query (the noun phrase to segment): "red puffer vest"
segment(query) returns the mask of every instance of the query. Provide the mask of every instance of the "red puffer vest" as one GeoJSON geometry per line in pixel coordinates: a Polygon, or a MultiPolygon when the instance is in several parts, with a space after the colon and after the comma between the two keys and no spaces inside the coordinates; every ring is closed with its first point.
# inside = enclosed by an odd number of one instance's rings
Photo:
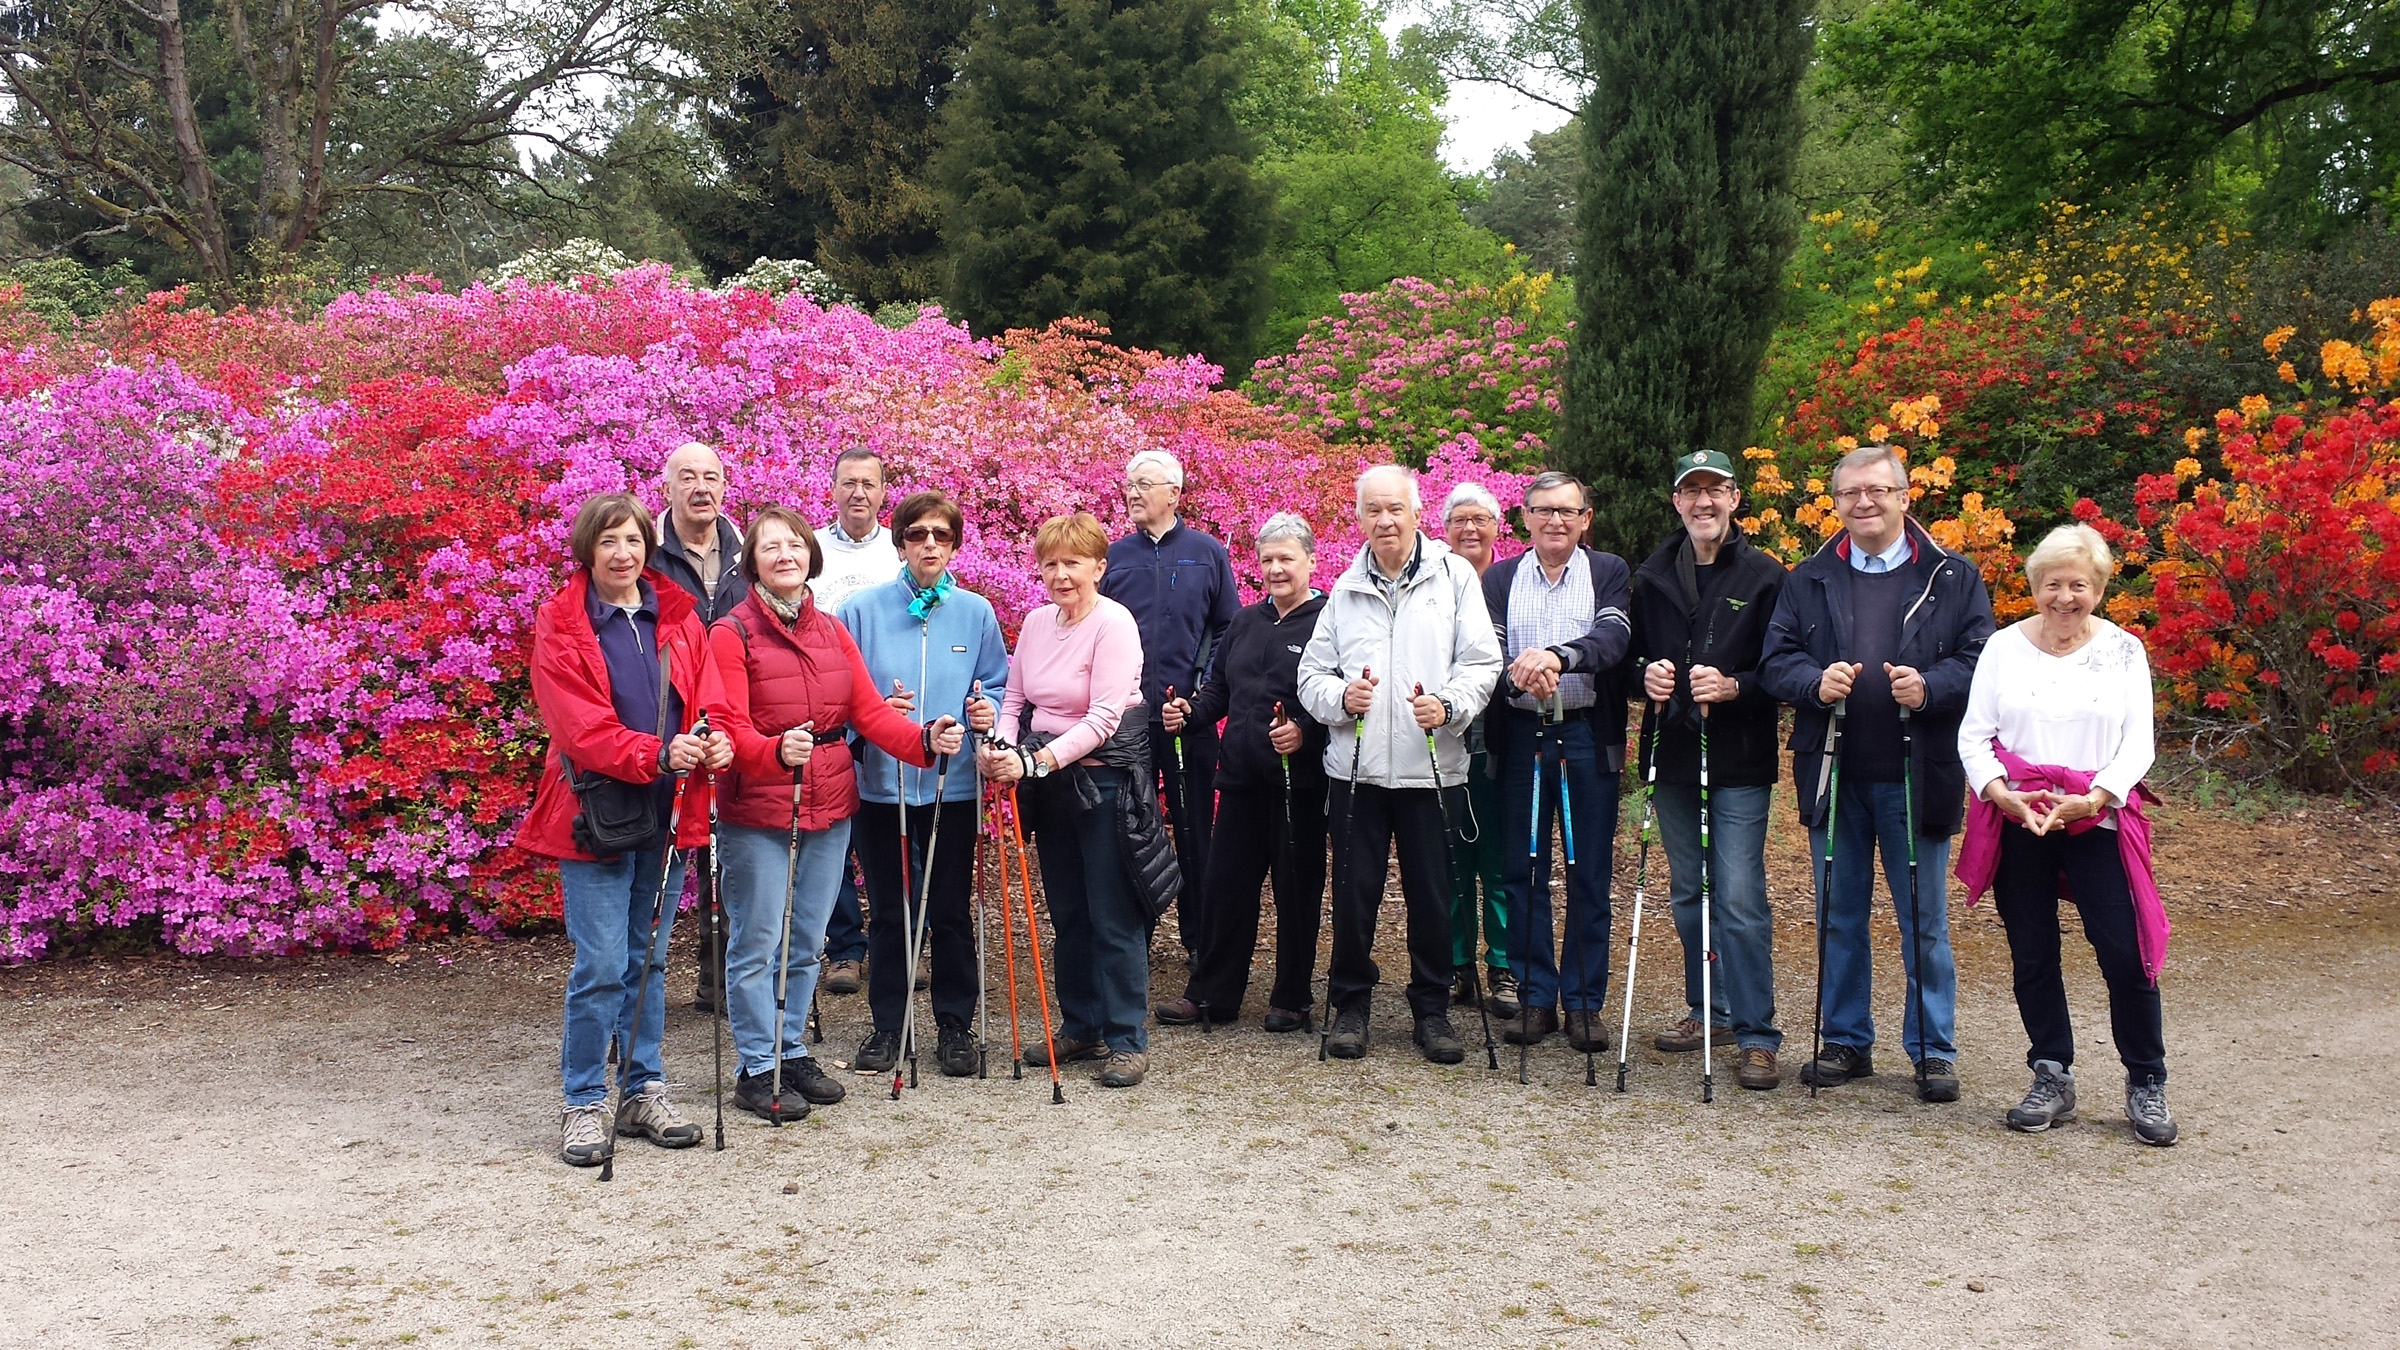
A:
{"type": "Polygon", "coordinates": [[[788,829],[791,823],[793,771],[777,757],[782,732],[809,723],[816,745],[804,773],[800,828],[819,831],[854,814],[858,803],[853,760],[842,734],[851,725],[875,745],[912,766],[928,766],[920,728],[881,701],[850,633],[805,594],[796,623],[786,627],[755,591],[711,627],[709,638],[724,691],[724,704],[711,710],[734,740],[735,764],[722,782],[721,819],[748,827],[788,829]]]}

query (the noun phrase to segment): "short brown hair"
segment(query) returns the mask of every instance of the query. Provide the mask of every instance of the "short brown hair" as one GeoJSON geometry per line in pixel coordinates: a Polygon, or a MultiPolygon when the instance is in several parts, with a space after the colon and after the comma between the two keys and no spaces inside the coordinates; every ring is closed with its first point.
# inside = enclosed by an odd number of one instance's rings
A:
{"type": "Polygon", "coordinates": [[[594,566],[598,542],[603,535],[629,521],[639,523],[643,542],[645,567],[656,548],[657,538],[654,520],[647,508],[633,495],[621,492],[600,495],[587,500],[576,513],[570,529],[570,550],[577,564],[587,572],[594,566]]]}
{"type": "Polygon", "coordinates": [[[963,542],[963,517],[959,505],[946,493],[930,490],[915,493],[902,500],[892,514],[890,526],[896,549],[903,547],[902,534],[924,516],[938,516],[950,528],[953,544],[963,542]]]}
{"type": "Polygon", "coordinates": [[[824,570],[824,556],[812,529],[801,514],[787,507],[771,506],[754,512],[744,536],[740,565],[742,573],[755,583],[759,580],[755,555],[762,527],[768,522],[779,522],[785,525],[793,535],[806,544],[810,552],[808,579],[814,581],[824,570]]]}
{"type": "Polygon", "coordinates": [[[1085,511],[1054,516],[1044,521],[1038,529],[1035,541],[1037,562],[1061,554],[1082,556],[1104,561],[1109,542],[1105,529],[1094,516],[1085,511]]]}

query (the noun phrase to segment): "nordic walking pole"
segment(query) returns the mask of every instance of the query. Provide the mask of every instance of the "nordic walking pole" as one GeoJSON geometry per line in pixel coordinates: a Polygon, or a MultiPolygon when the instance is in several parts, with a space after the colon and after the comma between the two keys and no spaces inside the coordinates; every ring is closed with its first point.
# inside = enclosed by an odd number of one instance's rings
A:
{"type": "MultiPolygon", "coordinates": [[[[1350,776],[1345,796],[1342,831],[1344,867],[1333,888],[1328,904],[1329,923],[1327,928],[1329,953],[1324,1016],[1320,1023],[1320,1062],[1327,1061],[1330,1026],[1333,1016],[1333,958],[1331,953],[1338,920],[1340,894],[1356,867],[1356,844],[1352,829],[1359,786],[1360,754],[1363,747],[1364,712],[1353,715],[1354,742],[1350,776]]],[[[1371,667],[1362,667],[1361,678],[1372,680],[1371,667]]]]}
{"type": "MultiPolygon", "coordinates": [[[[1182,733],[1172,733],[1171,743],[1175,765],[1173,779],[1175,794],[1177,844],[1182,843],[1182,833],[1189,828],[1187,795],[1188,791],[1182,733]]],[[[1175,698],[1175,686],[1169,685],[1164,688],[1164,700],[1171,703],[1175,698]]]]}
{"type": "MultiPolygon", "coordinates": [[[[1440,774],[1438,747],[1433,730],[1426,730],[1425,735],[1443,833],[1442,842],[1445,859],[1445,883],[1451,895],[1456,895],[1456,862],[1450,813],[1440,774]]],[[[1477,1006],[1483,1025],[1488,1070],[1498,1071],[1496,1045],[1491,1030],[1488,1010],[1483,1000],[1477,999],[1477,1006]]],[[[1415,697],[1423,697],[1422,683],[1415,685],[1415,697]]]]}
{"type": "Polygon", "coordinates": [[[1700,702],[1699,771],[1699,811],[1701,903],[1702,987],[1701,1014],[1703,1103],[1713,1102],[1713,966],[1715,959],[1711,929],[1713,872],[1711,853],[1710,782],[1707,730],[1710,705],[1700,702]]]}
{"type": "MultiPolygon", "coordinates": [[[[985,920],[984,859],[984,832],[986,816],[986,804],[979,762],[971,748],[967,752],[974,790],[975,816],[972,864],[972,881],[975,903],[975,931],[977,970],[976,1023],[977,1079],[988,1077],[988,973],[985,920]]],[[[969,703],[982,697],[980,680],[975,680],[970,688],[969,703]]]]}
{"type": "MultiPolygon", "coordinates": [[[[1282,828],[1276,852],[1277,871],[1273,878],[1279,913],[1286,900],[1281,886],[1290,880],[1293,867],[1292,850],[1294,845],[1291,815],[1292,787],[1289,755],[1278,752],[1282,776],[1283,794],[1281,806],[1282,828]]],[[[1289,722],[1282,700],[1277,700],[1273,705],[1269,733],[1289,722]]]]}
{"type": "MultiPolygon", "coordinates": [[[[1570,788],[1566,764],[1565,747],[1562,740],[1556,742],[1558,757],[1557,776],[1566,879],[1564,903],[1571,915],[1575,904],[1574,881],[1577,861],[1570,788]]],[[[1586,1086],[1597,1086],[1595,1044],[1587,1038],[1586,1061],[1586,1086]]],[[[1563,723],[1563,695],[1554,690],[1552,698],[1553,716],[1563,723]]],[[[1605,974],[1606,949],[1604,937],[1603,957],[1605,974]]],[[[1565,943],[1561,942],[1562,969],[1565,943]]]]}
{"type": "MultiPolygon", "coordinates": [[[[689,771],[675,773],[665,845],[662,851],[660,878],[653,905],[653,916],[642,975],[638,983],[631,1034],[619,1032],[612,1036],[619,1070],[620,1092],[624,1075],[630,1071],[630,1049],[636,1041],[652,977],[659,965],[658,940],[662,930],[668,878],[673,872],[675,844],[689,771]]],[[[617,1136],[612,1125],[599,1179],[603,1182],[613,1181],[613,1165],[617,1136]]],[[[704,711],[693,731],[704,740],[708,730],[704,711]]],[[[664,655],[662,651],[662,687],[666,686],[664,655]]]]}
{"type": "MultiPolygon", "coordinates": [[[[935,856],[938,848],[940,815],[950,760],[949,755],[940,755],[927,837],[927,850],[919,892],[916,898],[916,913],[909,928],[910,946],[907,964],[908,978],[908,1000],[904,1017],[902,1043],[908,1065],[908,1087],[918,1087],[918,1061],[914,1022],[916,1014],[915,981],[920,953],[930,926],[930,894],[935,856]]],[[[893,1099],[898,1101],[899,1079],[896,1070],[893,1099]]]]}
{"type": "Polygon", "coordinates": [[[1646,891],[1647,862],[1655,826],[1654,795],[1660,733],[1665,719],[1665,704],[1655,701],[1650,704],[1652,721],[1648,762],[1644,772],[1643,807],[1640,816],[1635,906],[1629,944],[1623,1003],[1624,1008],[1620,1034],[1616,1089],[1620,1094],[1627,1090],[1628,1058],[1631,1012],[1646,891]]]}
{"type": "Polygon", "coordinates": [[[725,1149],[723,1102],[723,1043],[724,1019],[729,1018],[728,1002],[725,993],[724,964],[720,922],[723,906],[719,825],[719,795],[712,790],[709,803],[708,884],[709,958],[717,963],[718,995],[711,1013],[713,1077],[713,1105],[715,1117],[715,1152],[725,1149]]]}
{"type": "Polygon", "coordinates": [[[1810,1096],[1815,1099],[1819,1090],[1814,1066],[1822,1050],[1822,1017],[1826,947],[1825,916],[1833,876],[1840,777],[1840,752],[1846,718],[1846,698],[1834,703],[1829,745],[1819,771],[1818,798],[1826,804],[1825,837],[1815,909],[1816,991],[1812,1019],[1812,1042],[1810,1096]]]}
{"type": "MultiPolygon", "coordinates": [[[[1524,1020],[1524,1029],[1529,1035],[1531,1022],[1525,1011],[1522,995],[1527,971],[1522,967],[1531,959],[1526,937],[1531,931],[1532,896],[1537,883],[1546,897],[1548,893],[1547,859],[1540,847],[1542,810],[1544,805],[1542,786],[1543,767],[1550,733],[1547,708],[1537,715],[1528,842],[1528,880],[1523,921],[1517,925],[1519,936],[1512,964],[1518,965],[1517,977],[1520,989],[1520,1018],[1524,1020]]],[[[1519,1080],[1521,1087],[1529,1083],[1529,1044],[1520,1040],[1519,1080]]]]}
{"type": "Polygon", "coordinates": [[[1916,838],[1913,787],[1913,741],[1909,706],[1899,707],[1899,718],[1903,771],[1904,827],[1907,834],[1907,879],[1910,896],[1911,931],[1910,938],[1911,971],[1909,981],[1915,1015],[1918,1041],[1915,1078],[1921,1098],[1926,1082],[1925,1060],[1930,1045],[1924,998],[1925,959],[1921,899],[1918,889],[1918,847],[1916,838]]]}
{"type": "Polygon", "coordinates": [[[1049,1011],[1049,1000],[1041,958],[1037,918],[1033,901],[1033,889],[1030,874],[1030,859],[1023,832],[1021,811],[1011,810],[1012,827],[1028,923],[1028,949],[1037,989],[1037,1006],[1041,1017],[1053,1092],[1052,1104],[1065,1104],[1049,1011]]]}
{"type": "MultiPolygon", "coordinates": [[[[771,1126],[779,1128],[783,1122],[780,1099],[790,957],[790,924],[796,885],[796,872],[805,766],[795,766],[793,773],[793,788],[787,852],[787,884],[779,933],[779,950],[775,989],[776,1016],[769,1119],[771,1126]]],[[[813,728],[813,721],[803,723],[799,729],[806,733],[813,728]]]]}
{"type": "Polygon", "coordinates": [[[1002,912],[1005,966],[1008,992],[1009,1018],[1012,1043],[1012,1080],[1022,1080],[1022,1043],[1014,944],[1014,909],[1010,894],[1011,879],[1002,816],[1015,810],[1015,792],[1011,789],[995,796],[990,816],[993,852],[997,862],[1000,907],[1002,912]]]}

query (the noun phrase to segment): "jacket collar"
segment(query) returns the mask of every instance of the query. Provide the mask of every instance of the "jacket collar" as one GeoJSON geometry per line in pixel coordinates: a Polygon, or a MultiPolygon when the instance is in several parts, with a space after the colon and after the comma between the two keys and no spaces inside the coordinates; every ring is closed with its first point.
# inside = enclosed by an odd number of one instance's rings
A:
{"type": "MultiPolygon", "coordinates": [[[[721,513],[716,522],[716,545],[721,567],[728,567],[741,550],[741,535],[721,513]]],[[[660,517],[661,550],[689,564],[690,555],[679,534],[673,526],[671,513],[660,517]]]]}
{"type": "MultiPolygon", "coordinates": [[[[1911,543],[1909,569],[1921,569],[1958,556],[1943,548],[1917,518],[1912,515],[1904,518],[1904,535],[1911,543]]],[[[1844,571],[1851,570],[1850,557],[1852,546],[1849,531],[1845,528],[1826,541],[1804,565],[1837,565],[1844,571]]]]}
{"type": "MultiPolygon", "coordinates": [[[[1396,583],[1401,592],[1409,591],[1429,577],[1446,571],[1445,559],[1452,553],[1446,543],[1428,536],[1421,531],[1417,535],[1413,555],[1396,583]]],[[[1360,589],[1370,593],[1380,594],[1379,573],[1373,561],[1371,544],[1363,544],[1352,563],[1337,580],[1336,589],[1360,589]]]]}

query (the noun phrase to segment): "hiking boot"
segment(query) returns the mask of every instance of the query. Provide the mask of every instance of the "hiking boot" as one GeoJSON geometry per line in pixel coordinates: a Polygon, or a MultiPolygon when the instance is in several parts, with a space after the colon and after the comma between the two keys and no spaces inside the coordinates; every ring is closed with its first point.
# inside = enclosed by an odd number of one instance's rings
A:
{"type": "MultiPolygon", "coordinates": [[[[1083,1040],[1062,1034],[1055,1034],[1051,1039],[1057,1049],[1059,1065],[1085,1060],[1099,1060],[1107,1057],[1107,1048],[1100,1042],[1083,1040]]],[[[1050,1065],[1049,1048],[1041,1039],[1033,1039],[1024,1044],[1023,1061],[1029,1066],[1046,1067],[1050,1065]]]]}
{"type": "MultiPolygon", "coordinates": [[[[1198,1025],[1202,1020],[1202,1008],[1189,998],[1178,998],[1155,1006],[1153,1011],[1158,1021],[1165,1025],[1181,1026],[1198,1025]]],[[[1238,1009],[1233,1010],[1235,1015],[1227,1015],[1227,1010],[1213,1007],[1207,1010],[1207,1020],[1210,1025],[1227,1025],[1238,1019],[1238,1009]]]]}
{"type": "Polygon", "coordinates": [[[938,1021],[936,1058],[942,1074],[952,1077],[973,1077],[980,1067],[980,1050],[966,1024],[958,1020],[945,1018],[938,1021]]]}
{"type": "Polygon", "coordinates": [[[1826,1043],[1817,1058],[1802,1067],[1799,1075],[1802,1082],[1815,1087],[1835,1086],[1852,1080],[1872,1077],[1874,1073],[1870,1053],[1844,1045],[1826,1043]]]}
{"type": "Polygon", "coordinates": [[[717,1010],[717,998],[718,990],[715,986],[703,984],[696,986],[692,998],[692,1005],[694,1010],[713,1015],[717,1010]]]}
{"type": "Polygon", "coordinates": [[[624,1099],[616,1116],[614,1128],[617,1135],[646,1137],[660,1147],[674,1149],[691,1147],[701,1142],[705,1132],[700,1125],[685,1121],[669,1096],[664,1081],[652,1080],[635,1094],[624,1099]]]}
{"type": "Polygon", "coordinates": [[[2070,1071],[2056,1061],[2040,1060],[2033,1064],[2035,1078],[2023,1100],[2006,1114],[2010,1128],[2027,1133],[2040,1133],[2055,1125],[2073,1121],[2077,1115],[2074,1082],[2070,1071]]]}
{"type": "Polygon", "coordinates": [[[1546,1037],[1559,1029],[1559,1018],[1554,1008],[1523,1008],[1519,1016],[1507,1021],[1502,1032],[1503,1039],[1511,1045],[1540,1045],[1546,1037]]]}
{"type": "Polygon", "coordinates": [[[561,1129],[562,1133],[561,1159],[572,1166],[587,1167],[601,1165],[609,1150],[606,1126],[603,1119],[606,1109],[604,1102],[585,1106],[569,1106],[562,1111],[561,1129]]]}
{"type": "Polygon", "coordinates": [[[1465,1050],[1448,1017],[1437,1015],[1416,1018],[1413,1035],[1414,1041],[1428,1061],[1437,1064],[1459,1064],[1465,1059],[1465,1050]]]}
{"type": "Polygon", "coordinates": [[[845,960],[828,963],[821,986],[825,993],[837,995],[856,994],[863,986],[863,963],[855,960],[845,960]]]}
{"type": "Polygon", "coordinates": [[[1146,1053],[1131,1051],[1116,1051],[1109,1055],[1105,1066],[1098,1077],[1099,1084],[1108,1088],[1128,1088],[1139,1085],[1146,1075],[1147,1065],[1146,1053]]]}
{"type": "Polygon", "coordinates": [[[1334,1058],[1355,1060],[1364,1057],[1368,1040],[1368,1017],[1366,1008],[1361,1006],[1339,1010],[1336,1014],[1325,1045],[1326,1053],[1334,1058]]]}
{"type": "Polygon", "coordinates": [[[1565,1015],[1564,1024],[1570,1048],[1578,1052],[1591,1053],[1604,1052],[1611,1048],[1612,1043],[1606,1029],[1604,1013],[1592,1010],[1570,1010],[1565,1015]]]}
{"type": "MultiPolygon", "coordinates": [[[[753,1074],[745,1073],[738,1076],[732,1103],[736,1108],[773,1122],[778,1104],[775,1094],[776,1074],[767,1072],[753,1074]]],[[[795,1091],[782,1092],[779,1103],[780,1119],[786,1124],[807,1118],[811,1109],[809,1103],[795,1091]]]]}
{"type": "MultiPolygon", "coordinates": [[[[1687,1016],[1654,1037],[1654,1047],[1661,1052],[1678,1053],[1697,1051],[1702,1047],[1702,1028],[1697,1018],[1687,1016]]],[[[1710,1038],[1713,1045],[1732,1044],[1733,1038],[1730,1027],[1721,1025],[1714,1028],[1710,1038]]]]}
{"type": "Polygon", "coordinates": [[[828,1105],[838,1103],[846,1097],[846,1088],[839,1082],[827,1076],[812,1056],[800,1056],[784,1060],[782,1064],[784,1090],[787,1100],[795,1091],[813,1105],[828,1105]]]}
{"type": "Polygon", "coordinates": [[[1452,988],[1451,1001],[1454,1006],[1472,1006],[1481,998],[1474,966],[1469,964],[1459,968],[1455,975],[1452,988]]]}
{"type": "Polygon", "coordinates": [[[877,1030],[870,1033],[853,1057],[851,1067],[859,1073],[878,1074],[891,1071],[900,1056],[900,1039],[898,1031],[877,1030]]]}
{"type": "Polygon", "coordinates": [[[1737,1082],[1745,1089],[1764,1091],[1777,1088],[1781,1081],[1776,1052],[1763,1046],[1751,1046],[1740,1050],[1737,1062],[1737,1082]]]}
{"type": "Polygon", "coordinates": [[[2163,1081],[2128,1082],[2126,1101],[2126,1117],[2141,1141],[2156,1146],[2171,1146],[2177,1141],[2179,1131],[2167,1107],[2163,1081]]]}
{"type": "Polygon", "coordinates": [[[1309,1012],[1269,1007],[1262,1021],[1262,1027],[1267,1032],[1281,1034],[1311,1030],[1313,1020],[1309,1012]]]}
{"type": "Polygon", "coordinates": [[[1948,1103],[1959,1101],[1961,1086],[1952,1060],[1934,1056],[1929,1056],[1918,1063],[1916,1071],[1917,1093],[1920,1101],[1931,1103],[1948,1103]]]}
{"type": "Polygon", "coordinates": [[[1485,1008],[1491,1016],[1505,1020],[1517,1018],[1522,1011],[1520,986],[1514,974],[1506,969],[1492,969],[1489,973],[1490,994],[1485,1008]]]}

